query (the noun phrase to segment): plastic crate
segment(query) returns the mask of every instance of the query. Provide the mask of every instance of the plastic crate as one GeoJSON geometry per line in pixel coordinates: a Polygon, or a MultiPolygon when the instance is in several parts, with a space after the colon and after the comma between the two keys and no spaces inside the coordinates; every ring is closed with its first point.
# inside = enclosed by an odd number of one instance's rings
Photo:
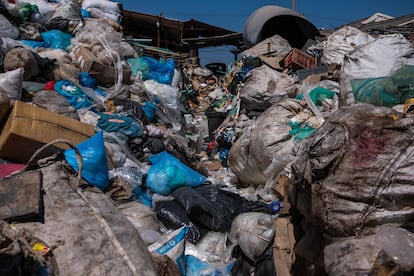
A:
{"type": "Polygon", "coordinates": [[[285,67],[293,69],[304,69],[313,68],[317,66],[317,59],[312,56],[294,47],[284,59],[283,62],[285,67]]]}

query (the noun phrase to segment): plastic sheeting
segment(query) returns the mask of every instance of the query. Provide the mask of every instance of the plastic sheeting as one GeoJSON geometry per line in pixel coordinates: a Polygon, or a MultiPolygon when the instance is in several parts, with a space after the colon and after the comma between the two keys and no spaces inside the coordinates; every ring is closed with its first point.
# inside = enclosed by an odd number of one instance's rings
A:
{"type": "Polygon", "coordinates": [[[295,11],[278,6],[268,5],[258,9],[251,14],[247,20],[244,27],[243,36],[246,46],[250,47],[263,40],[276,34],[278,34],[288,40],[291,46],[297,48],[302,48],[308,39],[312,39],[316,36],[320,35],[316,27],[304,17],[295,11]]]}
{"type": "Polygon", "coordinates": [[[286,51],[286,55],[291,49],[291,47],[288,41],[282,37],[278,35],[274,35],[274,36],[267,38],[254,46],[242,52],[242,56],[247,57],[257,57],[261,54],[265,54],[269,52],[285,53],[286,51]]]}
{"type": "MultiPolygon", "coordinates": [[[[356,237],[341,239],[325,247],[324,252],[325,257],[324,262],[326,271],[330,275],[340,276],[351,275],[379,275],[380,266],[386,266],[388,262],[392,263],[394,268],[401,272],[411,272],[414,267],[414,234],[402,228],[393,227],[392,225],[384,225],[373,235],[362,237],[356,237]]],[[[398,273],[394,274],[395,270],[391,273],[386,275],[401,275],[398,273]]]]}

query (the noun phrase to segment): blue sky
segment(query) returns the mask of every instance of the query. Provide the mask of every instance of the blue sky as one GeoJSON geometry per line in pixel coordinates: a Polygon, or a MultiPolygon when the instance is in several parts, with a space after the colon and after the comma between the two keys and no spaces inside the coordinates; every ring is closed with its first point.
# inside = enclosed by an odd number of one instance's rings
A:
{"type": "MultiPolygon", "coordinates": [[[[276,0],[272,1],[258,0],[253,1],[241,0],[208,0],[204,1],[196,0],[149,0],[145,1],[133,0],[116,1],[122,3],[124,9],[155,15],[163,13],[165,17],[174,19],[183,20],[193,19],[217,26],[237,32],[242,32],[245,23],[248,17],[257,9],[263,6],[270,5],[276,5],[288,8],[291,8],[291,0],[276,0]]],[[[384,13],[396,17],[409,14],[414,13],[414,0],[322,0],[297,0],[297,11],[303,15],[318,28],[334,28],[353,21],[370,16],[376,12],[384,13]]],[[[215,47],[204,50],[209,55],[200,63],[218,62],[221,60],[213,60],[215,55],[220,59],[221,55],[228,54],[228,47],[215,47]]],[[[228,57],[226,57],[225,63],[229,62],[228,57]]],[[[200,54],[202,60],[204,55],[200,54]]]]}

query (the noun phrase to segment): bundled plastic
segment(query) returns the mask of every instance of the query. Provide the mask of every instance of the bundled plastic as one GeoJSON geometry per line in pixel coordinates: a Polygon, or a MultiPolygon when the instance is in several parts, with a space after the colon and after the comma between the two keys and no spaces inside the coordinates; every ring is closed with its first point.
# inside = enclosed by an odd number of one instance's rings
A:
{"type": "Polygon", "coordinates": [[[329,65],[334,64],[343,65],[345,56],[353,51],[357,48],[369,42],[374,40],[374,38],[368,34],[357,29],[351,26],[345,26],[334,32],[327,37],[327,39],[319,43],[319,45],[311,46],[311,49],[317,48],[323,51],[323,54],[321,58],[321,62],[329,65]]]}
{"type": "Polygon", "coordinates": [[[114,30],[114,28],[100,20],[89,20],[85,22],[84,26],[77,31],[75,36],[72,40],[72,45],[68,49],[72,56],[74,56],[77,49],[82,46],[88,48],[96,56],[97,60],[104,64],[109,65],[114,67],[115,75],[114,81],[108,81],[107,85],[114,85],[113,89],[108,98],[113,98],[123,92],[122,85],[124,77],[124,70],[123,61],[120,54],[117,50],[122,48],[118,47],[123,36],[123,34],[114,30]]]}
{"type": "Polygon", "coordinates": [[[374,40],[367,43],[348,54],[345,59],[341,76],[341,100],[344,105],[348,105],[356,101],[355,100],[351,84],[351,80],[356,79],[365,79],[391,76],[393,74],[404,65],[414,65],[414,49],[411,43],[401,34],[392,34],[388,35],[383,35],[374,40]]]}
{"type": "Polygon", "coordinates": [[[149,157],[149,160],[153,166],[150,167],[146,181],[146,186],[153,192],[163,195],[168,195],[177,188],[186,186],[191,187],[195,187],[204,183],[207,178],[181,162],[176,158],[164,150],[163,152],[149,157]]]}
{"type": "MultiPolygon", "coordinates": [[[[109,178],[111,179],[115,177],[120,177],[127,181],[131,187],[133,189],[137,187],[142,185],[142,177],[145,172],[145,170],[141,168],[137,167],[128,166],[125,166],[121,167],[115,168],[109,171],[109,178]]],[[[113,145],[115,144],[110,144],[113,145]]]]}
{"type": "Polygon", "coordinates": [[[379,271],[391,270],[393,272],[388,275],[399,275],[398,271],[403,275],[411,274],[414,268],[414,234],[408,230],[390,225],[385,225],[380,227],[376,233],[372,235],[363,237],[353,237],[341,239],[334,242],[325,247],[324,252],[324,261],[326,272],[330,275],[340,276],[351,275],[379,275],[379,271]]]}
{"type": "Polygon", "coordinates": [[[114,99],[113,102],[118,112],[124,112],[132,116],[136,119],[140,120],[144,125],[148,125],[149,124],[149,120],[146,115],[146,113],[143,107],[140,103],[127,99],[114,99]]]}
{"type": "Polygon", "coordinates": [[[105,0],[86,0],[82,2],[82,6],[85,10],[86,9],[93,7],[96,7],[103,10],[103,11],[111,13],[119,12],[120,10],[120,5],[122,5],[118,2],[116,2],[105,0]]]}
{"type": "Polygon", "coordinates": [[[229,236],[230,240],[235,244],[238,244],[243,252],[250,260],[254,261],[258,257],[263,254],[268,247],[273,242],[274,234],[274,219],[272,215],[268,214],[253,212],[247,212],[239,215],[234,219],[229,236]]]}
{"type": "Polygon", "coordinates": [[[294,160],[291,166],[293,183],[288,186],[289,195],[292,205],[304,215],[306,219],[325,229],[326,233],[334,237],[340,237],[372,234],[378,226],[388,223],[403,225],[414,219],[414,203],[411,199],[414,195],[414,184],[413,180],[414,164],[414,119],[390,108],[364,104],[355,104],[354,106],[343,108],[333,113],[314,134],[294,149],[294,160]]]}
{"type": "Polygon", "coordinates": [[[294,145],[293,137],[290,132],[291,128],[288,120],[303,111],[306,107],[300,101],[288,98],[281,101],[273,105],[260,115],[255,122],[253,128],[246,128],[240,138],[234,142],[230,150],[229,159],[229,166],[232,172],[241,180],[244,185],[250,185],[257,186],[264,185],[270,176],[277,176],[286,166],[291,160],[290,154],[294,145]]]}
{"type": "Polygon", "coordinates": [[[248,110],[256,110],[263,111],[270,107],[273,104],[288,96],[288,90],[293,88],[295,80],[294,78],[288,75],[278,72],[266,65],[262,65],[262,66],[255,68],[247,73],[244,85],[240,93],[240,97],[242,102],[242,106],[248,110]]]}

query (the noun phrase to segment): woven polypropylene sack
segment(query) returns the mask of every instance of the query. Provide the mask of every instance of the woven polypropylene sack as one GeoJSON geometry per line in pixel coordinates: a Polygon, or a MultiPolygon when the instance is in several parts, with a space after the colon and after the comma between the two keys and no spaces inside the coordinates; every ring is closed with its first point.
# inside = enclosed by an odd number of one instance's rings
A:
{"type": "MultiPolygon", "coordinates": [[[[44,209],[43,223],[39,222],[31,222],[19,224],[16,227],[29,229],[33,233],[53,248],[53,254],[56,260],[56,264],[60,275],[156,275],[156,271],[149,252],[136,229],[128,219],[119,211],[110,198],[98,189],[88,185],[74,174],[62,157],[56,160],[49,161],[50,157],[38,161],[43,165],[35,165],[33,169],[40,170],[43,176],[42,184],[44,193],[43,197],[44,209]]],[[[32,161],[29,161],[28,170],[32,169],[32,161]]]]}

